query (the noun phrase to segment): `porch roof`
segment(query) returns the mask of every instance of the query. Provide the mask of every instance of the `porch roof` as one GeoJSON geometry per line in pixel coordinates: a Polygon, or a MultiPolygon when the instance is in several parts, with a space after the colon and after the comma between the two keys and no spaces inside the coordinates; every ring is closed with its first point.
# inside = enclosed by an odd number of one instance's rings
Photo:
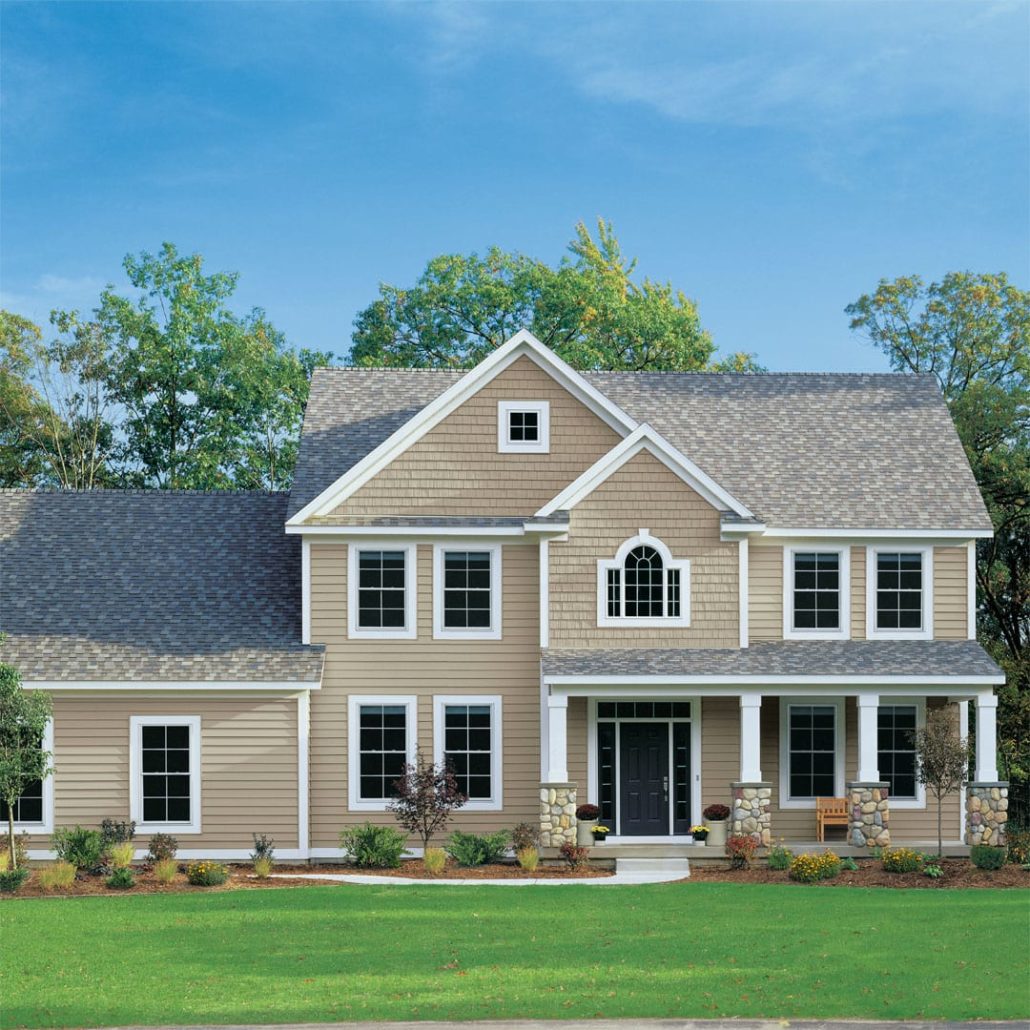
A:
{"type": "Polygon", "coordinates": [[[889,680],[897,678],[936,678],[946,682],[1005,682],[1000,669],[976,641],[782,641],[755,644],[745,649],[684,648],[638,649],[547,649],[542,654],[543,678],[553,680],[569,677],[596,678],[628,677],[740,678],[795,677],[806,679],[852,677],[889,680]]]}

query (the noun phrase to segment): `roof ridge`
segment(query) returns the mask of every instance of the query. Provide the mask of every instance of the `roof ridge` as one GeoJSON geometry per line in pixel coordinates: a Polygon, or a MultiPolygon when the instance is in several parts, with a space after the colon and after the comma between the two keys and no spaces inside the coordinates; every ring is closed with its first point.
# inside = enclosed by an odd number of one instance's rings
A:
{"type": "Polygon", "coordinates": [[[274,498],[289,497],[289,491],[270,491],[258,489],[201,489],[179,488],[137,487],[104,487],[82,488],[55,486],[42,486],[40,487],[0,487],[0,494],[30,495],[35,494],[78,495],[109,494],[116,495],[210,496],[260,496],[274,498]]]}
{"type": "MultiPolygon", "coordinates": [[[[877,377],[895,379],[909,379],[933,377],[933,372],[891,371],[830,371],[808,370],[775,370],[753,371],[648,369],[636,370],[614,369],[586,369],[577,371],[582,375],[666,376],[719,377],[756,379],[778,377],[827,377],[846,378],[877,377]]],[[[313,371],[328,372],[374,372],[449,374],[465,374],[472,369],[463,367],[448,368],[393,366],[376,365],[371,366],[335,365],[331,366],[317,366],[313,371]]]]}

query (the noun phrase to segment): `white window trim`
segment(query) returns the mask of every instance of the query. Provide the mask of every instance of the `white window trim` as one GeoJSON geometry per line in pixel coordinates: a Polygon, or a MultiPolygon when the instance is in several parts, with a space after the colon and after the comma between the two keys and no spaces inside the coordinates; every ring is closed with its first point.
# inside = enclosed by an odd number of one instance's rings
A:
{"type": "Polygon", "coordinates": [[[52,718],[46,722],[43,732],[41,744],[41,749],[50,753],[49,765],[51,772],[42,778],[42,822],[29,822],[15,821],[14,828],[16,833],[24,832],[32,834],[48,834],[53,832],[54,824],[54,727],[52,718]]]}
{"type": "Polygon", "coordinates": [[[548,401],[530,401],[498,401],[498,453],[530,453],[545,454],[550,452],[549,425],[550,406],[548,401]],[[510,415],[514,412],[535,412],[538,416],[538,439],[534,441],[512,441],[509,436],[510,428],[510,415]]]}
{"type": "Polygon", "coordinates": [[[636,536],[624,541],[613,559],[600,559],[597,563],[597,623],[599,627],[659,628],[684,628],[690,626],[691,606],[690,561],[685,559],[675,560],[667,546],[645,528],[641,528],[636,536]],[[680,570],[680,615],[676,617],[610,617],[607,612],[607,576],[610,569],[620,569],[621,610],[625,611],[625,593],[626,579],[624,565],[627,555],[635,548],[642,545],[651,547],[660,553],[666,573],[663,596],[666,592],[668,583],[667,570],[680,570]]]}
{"type": "Polygon", "coordinates": [[[193,715],[169,715],[130,716],[130,817],[137,825],[138,832],[146,833],[199,834],[201,830],[201,717],[193,715]],[[142,731],[144,726],[185,726],[189,727],[190,777],[190,803],[191,819],[189,823],[171,822],[146,822],[143,817],[142,764],[142,731]]]}
{"type": "MultiPolygon", "coordinates": [[[[881,697],[879,707],[916,707],[916,728],[917,732],[925,728],[926,712],[926,697],[881,697]]],[[[916,798],[900,798],[891,791],[888,800],[891,809],[926,809],[926,796],[925,785],[919,780],[917,760],[916,773],[916,798]]],[[[877,754],[879,757],[879,748],[877,740],[877,754]]],[[[881,769],[880,774],[883,780],[883,773],[881,769]]]]}
{"type": "Polygon", "coordinates": [[[929,546],[907,546],[903,543],[866,547],[866,639],[895,640],[913,639],[918,640],[933,640],[933,578],[934,548],[929,546]],[[877,556],[881,553],[919,553],[922,557],[922,600],[921,619],[922,625],[920,629],[896,629],[882,630],[876,628],[877,556]]]}
{"type": "Polygon", "coordinates": [[[498,544],[489,544],[468,540],[434,545],[433,556],[434,567],[433,586],[433,639],[486,640],[502,640],[502,547],[498,544]],[[491,556],[491,607],[489,628],[449,628],[444,625],[444,555],[448,552],[489,552],[491,556]]]}
{"type": "Polygon", "coordinates": [[[417,639],[417,544],[402,544],[389,540],[362,540],[362,542],[348,544],[348,639],[417,639]],[[405,552],[405,625],[402,629],[390,628],[360,627],[358,623],[359,555],[360,551],[380,551],[385,550],[405,552]]]}
{"type": "Polygon", "coordinates": [[[502,743],[503,739],[502,700],[501,695],[433,695],[434,713],[434,740],[433,761],[438,765],[443,764],[445,747],[445,708],[449,705],[487,705],[491,707],[491,778],[492,796],[488,799],[469,799],[460,811],[501,811],[503,807],[503,785],[502,778],[503,762],[502,743]]]}
{"type": "Polygon", "coordinates": [[[417,724],[418,710],[417,697],[413,695],[349,695],[348,700],[348,810],[354,812],[387,812],[388,800],[378,799],[361,799],[360,794],[360,707],[368,705],[403,705],[406,710],[405,724],[406,732],[406,762],[410,765],[415,763],[417,747],[417,724]]]}
{"type": "Polygon", "coordinates": [[[783,639],[805,640],[810,639],[851,639],[851,575],[849,546],[798,546],[784,547],[783,594],[783,639]],[[839,559],[839,627],[835,629],[795,629],[793,625],[794,617],[794,561],[797,553],[836,554],[839,559]]]}
{"type": "Polygon", "coordinates": [[[815,809],[815,798],[791,798],[789,794],[790,777],[789,712],[791,706],[833,706],[835,710],[835,740],[834,797],[845,797],[845,744],[846,740],[845,701],[844,697],[819,697],[791,696],[780,698],[779,787],[778,808],[783,809],[815,809]]]}

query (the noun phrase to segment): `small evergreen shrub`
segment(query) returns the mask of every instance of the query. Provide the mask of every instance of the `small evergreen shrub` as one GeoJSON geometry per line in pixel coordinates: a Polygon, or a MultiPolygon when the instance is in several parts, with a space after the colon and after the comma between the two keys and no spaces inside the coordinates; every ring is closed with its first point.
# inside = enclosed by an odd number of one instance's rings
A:
{"type": "Polygon", "coordinates": [[[130,840],[110,845],[107,855],[110,866],[114,869],[126,868],[130,866],[134,858],[135,852],[134,846],[130,840]]]}
{"type": "Polygon", "coordinates": [[[841,859],[841,870],[852,872],[858,871],[859,867],[854,858],[848,856],[841,859]]]}
{"type": "Polygon", "coordinates": [[[221,885],[225,883],[229,876],[229,870],[224,864],[212,861],[200,861],[188,864],[186,872],[188,882],[192,885],[204,887],[221,885]]]}
{"type": "Polygon", "coordinates": [[[511,846],[516,855],[519,851],[539,847],[539,828],[533,824],[524,822],[516,825],[511,831],[511,846]]]}
{"type": "Polygon", "coordinates": [[[1007,848],[980,844],[970,848],[970,858],[973,865],[978,868],[986,870],[994,871],[1002,868],[1006,862],[1007,856],[1007,848]]]}
{"type": "Polygon", "coordinates": [[[148,865],[155,865],[164,860],[174,859],[178,849],[178,841],[173,835],[158,833],[151,836],[146,861],[148,865]]]}
{"type": "Polygon", "coordinates": [[[446,853],[441,847],[429,847],[424,850],[423,863],[426,870],[430,875],[437,875],[443,871],[446,865],[446,853]]]}
{"type": "Polygon", "coordinates": [[[59,861],[39,869],[36,874],[38,883],[41,889],[48,892],[53,890],[70,888],[75,881],[77,869],[71,863],[59,861]]]}
{"type": "Polygon", "coordinates": [[[104,819],[99,826],[105,852],[113,845],[131,841],[135,835],[135,822],[122,820],[104,819]]]}
{"type": "Polygon", "coordinates": [[[793,857],[793,852],[781,844],[772,847],[769,853],[767,862],[770,869],[780,871],[789,869],[791,861],[793,857]]]}
{"type": "Polygon", "coordinates": [[[897,873],[910,873],[920,871],[923,863],[923,856],[918,852],[910,848],[900,847],[888,847],[883,849],[881,858],[882,866],[885,871],[897,873]]]}
{"type": "Polygon", "coordinates": [[[406,835],[391,827],[379,826],[366,822],[365,824],[345,830],[340,833],[340,845],[346,852],[352,864],[360,868],[397,868],[405,851],[406,835]]]}
{"type": "Polygon", "coordinates": [[[274,839],[264,834],[252,834],[252,838],[254,843],[254,849],[251,855],[252,862],[266,858],[271,862],[274,858],[274,847],[275,843],[274,839]]]}
{"type": "Polygon", "coordinates": [[[455,831],[451,836],[446,846],[446,851],[461,867],[472,867],[495,863],[505,856],[508,845],[509,834],[505,831],[500,831],[493,834],[483,835],[469,834],[455,831]]]}
{"type": "Polygon", "coordinates": [[[99,830],[87,829],[80,826],[59,828],[52,834],[52,846],[59,859],[73,864],[77,869],[92,872],[100,867],[104,850],[103,838],[99,830]]]}
{"type": "Polygon", "coordinates": [[[135,878],[131,869],[127,867],[121,867],[115,869],[113,873],[106,879],[105,884],[109,889],[116,890],[124,890],[129,889],[134,886],[135,878]]]}
{"type": "Polygon", "coordinates": [[[261,879],[265,879],[269,877],[274,867],[274,859],[266,855],[253,858],[252,863],[253,870],[256,878],[261,879]]]}
{"type": "Polygon", "coordinates": [[[585,867],[589,864],[589,849],[570,842],[565,842],[560,846],[559,851],[560,855],[565,861],[571,870],[579,870],[585,867]]]}
{"type": "Polygon", "coordinates": [[[933,879],[938,879],[944,877],[944,870],[939,864],[933,863],[928,863],[924,865],[922,872],[924,876],[933,879]]]}
{"type": "Polygon", "coordinates": [[[789,878],[797,882],[810,883],[825,879],[831,879],[839,875],[841,867],[841,861],[837,855],[832,852],[805,853],[794,858],[791,863],[788,872],[789,878]]]}
{"type": "Polygon", "coordinates": [[[1008,855],[1008,861],[1014,864],[1022,865],[1030,861],[1030,828],[1024,827],[1016,827],[1009,825],[1006,829],[1006,835],[1008,855]]]}
{"type": "Polygon", "coordinates": [[[751,867],[751,863],[758,847],[758,842],[753,836],[746,834],[731,835],[727,840],[726,847],[730,860],[730,869],[747,869],[751,867]]]}
{"type": "Polygon", "coordinates": [[[171,858],[166,858],[158,861],[153,864],[153,871],[154,879],[159,883],[165,885],[173,883],[178,873],[178,868],[176,862],[171,858]]]}
{"type": "Polygon", "coordinates": [[[539,864],[539,850],[535,847],[532,846],[519,849],[516,853],[516,856],[519,866],[523,869],[531,872],[536,870],[539,864]]]}
{"type": "Polygon", "coordinates": [[[8,894],[17,892],[22,886],[29,876],[29,871],[24,865],[13,869],[8,869],[0,873],[0,893],[8,894]]]}

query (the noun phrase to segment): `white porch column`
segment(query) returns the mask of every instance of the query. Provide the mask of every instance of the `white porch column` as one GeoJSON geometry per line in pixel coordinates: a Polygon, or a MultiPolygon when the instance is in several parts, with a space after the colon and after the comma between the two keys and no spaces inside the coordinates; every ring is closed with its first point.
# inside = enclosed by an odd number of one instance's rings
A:
{"type": "Polygon", "coordinates": [[[548,698],[548,769],[546,779],[548,783],[567,783],[569,778],[567,754],[567,719],[568,697],[550,694],[548,698]]]}
{"type": "Polygon", "coordinates": [[[760,717],[762,697],[760,693],[741,693],[740,700],[740,783],[757,783],[762,781],[760,742],[760,717]]]}
{"type": "Polygon", "coordinates": [[[994,694],[977,694],[976,699],[976,782],[981,783],[998,781],[996,728],[997,698],[994,694]]]}
{"type": "Polygon", "coordinates": [[[879,695],[859,695],[857,699],[858,717],[858,761],[857,782],[867,784],[880,782],[880,776],[878,765],[878,717],[879,695]]]}

